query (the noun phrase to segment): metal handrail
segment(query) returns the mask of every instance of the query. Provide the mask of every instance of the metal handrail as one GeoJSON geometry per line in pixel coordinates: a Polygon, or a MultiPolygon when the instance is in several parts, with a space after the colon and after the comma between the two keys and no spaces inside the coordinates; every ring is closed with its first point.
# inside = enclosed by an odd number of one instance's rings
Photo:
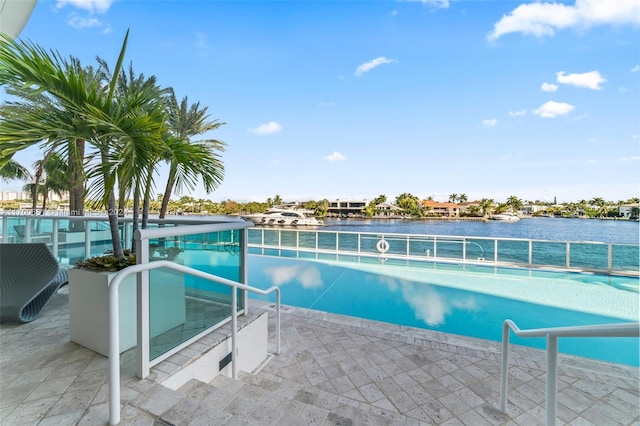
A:
{"type": "Polygon", "coordinates": [[[110,425],[117,425],[120,421],[120,362],[119,339],[119,303],[118,292],[121,282],[129,275],[163,267],[232,287],[231,313],[232,327],[232,377],[237,380],[236,354],[237,350],[237,289],[264,295],[276,292],[276,354],[280,354],[281,350],[280,339],[280,289],[276,285],[264,290],[259,289],[166,260],[157,261],[130,266],[120,271],[114,276],[109,285],[109,412],[109,419],[110,425]]]}
{"type": "Polygon", "coordinates": [[[640,337],[640,322],[589,325],[581,326],[548,328],[521,330],[512,320],[508,319],[503,322],[502,339],[502,349],[500,395],[500,411],[505,412],[507,395],[509,342],[510,329],[519,337],[547,337],[547,348],[546,352],[547,362],[545,399],[546,425],[551,426],[556,425],[557,397],[558,337],[640,337]]]}

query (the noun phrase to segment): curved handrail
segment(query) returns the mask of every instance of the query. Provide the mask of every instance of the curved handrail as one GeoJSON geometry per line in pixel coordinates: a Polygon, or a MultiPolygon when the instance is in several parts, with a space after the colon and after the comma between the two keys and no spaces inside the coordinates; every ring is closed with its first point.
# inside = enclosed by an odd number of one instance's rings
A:
{"type": "Polygon", "coordinates": [[[547,347],[546,351],[547,357],[546,388],[545,402],[546,422],[548,426],[555,425],[557,405],[557,377],[558,337],[640,337],[640,322],[620,323],[548,328],[521,330],[512,320],[508,319],[503,322],[502,340],[501,376],[500,391],[500,411],[505,412],[506,408],[508,373],[509,335],[512,330],[518,337],[547,337],[547,347]]]}
{"type": "Polygon", "coordinates": [[[280,289],[276,286],[263,290],[214,275],[166,260],[159,260],[153,262],[134,265],[121,270],[114,276],[109,285],[109,412],[109,421],[111,425],[117,425],[120,421],[120,363],[119,340],[119,304],[118,291],[121,283],[128,275],[159,268],[168,268],[234,288],[232,292],[232,368],[234,379],[237,375],[235,357],[236,351],[237,317],[236,288],[263,295],[276,291],[276,354],[280,354],[281,349],[280,342],[280,289]]]}

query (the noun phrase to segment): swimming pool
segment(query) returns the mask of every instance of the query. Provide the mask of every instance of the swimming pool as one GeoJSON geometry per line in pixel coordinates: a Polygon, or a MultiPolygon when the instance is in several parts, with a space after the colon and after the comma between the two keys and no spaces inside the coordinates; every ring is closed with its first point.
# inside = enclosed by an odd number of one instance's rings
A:
{"type": "MultiPolygon", "coordinates": [[[[515,321],[521,329],[637,321],[639,313],[638,278],[509,268],[426,263],[422,267],[380,262],[343,262],[296,259],[258,255],[249,255],[249,284],[262,289],[275,285],[282,287],[282,303],[295,306],[495,341],[501,341],[502,322],[507,318],[515,321]]],[[[640,366],[638,338],[559,338],[559,352],[611,362],[640,366]]],[[[547,345],[544,338],[520,338],[512,335],[511,343],[544,349],[547,345]]]]}

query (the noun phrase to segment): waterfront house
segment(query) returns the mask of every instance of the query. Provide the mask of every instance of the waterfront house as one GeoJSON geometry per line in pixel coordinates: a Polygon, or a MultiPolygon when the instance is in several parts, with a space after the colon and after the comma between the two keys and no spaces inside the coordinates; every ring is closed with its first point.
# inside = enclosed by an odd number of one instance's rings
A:
{"type": "Polygon", "coordinates": [[[387,203],[381,203],[376,205],[376,209],[375,214],[377,216],[388,216],[393,217],[398,216],[402,216],[403,209],[393,204],[387,203]]]}
{"type": "Polygon", "coordinates": [[[632,216],[632,213],[635,207],[636,210],[640,208],[640,203],[634,203],[632,204],[626,204],[620,205],[619,210],[620,217],[629,218],[632,216]]]}
{"type": "Polygon", "coordinates": [[[446,217],[459,217],[460,213],[460,208],[458,204],[446,202],[446,203],[429,200],[424,200],[419,202],[421,206],[426,215],[438,215],[446,217]]]}

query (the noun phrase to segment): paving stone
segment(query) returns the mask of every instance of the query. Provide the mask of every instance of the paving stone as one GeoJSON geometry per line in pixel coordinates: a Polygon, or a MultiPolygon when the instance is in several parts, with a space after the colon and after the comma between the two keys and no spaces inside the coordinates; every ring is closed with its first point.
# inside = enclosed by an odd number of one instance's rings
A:
{"type": "MultiPolygon", "coordinates": [[[[122,424],[177,425],[244,425],[249,426],[315,424],[338,425],[527,425],[542,424],[544,420],[545,364],[543,351],[515,346],[511,355],[508,397],[506,414],[497,410],[500,381],[500,355],[495,342],[483,342],[375,322],[295,308],[283,311],[282,354],[274,357],[255,375],[242,373],[239,381],[218,375],[209,385],[193,379],[174,392],[157,384],[168,374],[157,369],[145,380],[134,378],[134,350],[122,354],[122,424]]],[[[0,352],[0,424],[80,425],[103,425],[108,423],[108,359],[68,341],[68,314],[58,314],[47,322],[44,312],[38,323],[17,327],[0,326],[0,343],[12,342],[8,349],[0,352]]],[[[567,360],[560,356],[558,410],[559,424],[606,426],[640,424],[640,391],[638,369],[574,359],[567,360]]],[[[215,332],[171,359],[181,365],[191,357],[211,349],[210,344],[227,338],[223,332],[215,332]]],[[[272,309],[269,324],[270,340],[275,336],[272,309]]]]}

